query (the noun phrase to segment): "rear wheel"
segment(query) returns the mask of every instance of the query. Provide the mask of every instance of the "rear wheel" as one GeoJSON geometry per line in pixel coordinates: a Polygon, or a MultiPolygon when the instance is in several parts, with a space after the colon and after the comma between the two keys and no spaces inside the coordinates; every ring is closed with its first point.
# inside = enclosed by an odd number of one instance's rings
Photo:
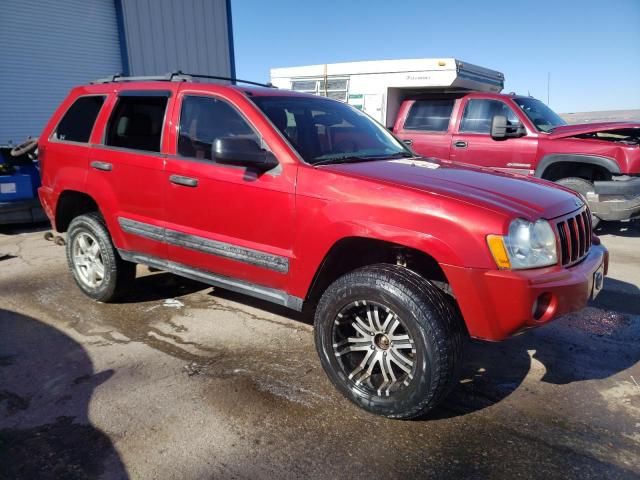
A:
{"type": "Polygon", "coordinates": [[[345,396],[367,411],[388,417],[408,419],[423,415],[439,403],[445,397],[456,382],[462,347],[462,332],[458,315],[451,301],[433,284],[408,269],[393,265],[374,265],[357,270],[342,277],[332,284],[323,295],[318,305],[315,318],[315,334],[316,346],[323,366],[330,379],[345,396]]]}
{"type": "MultiPolygon", "coordinates": [[[[585,199],[589,198],[588,197],[588,193],[594,193],[595,191],[594,184],[590,181],[586,180],[582,178],[574,177],[568,177],[556,181],[556,183],[570,189],[582,194],[585,199]]],[[[601,220],[600,218],[592,214],[592,227],[595,229],[601,220]]]]}
{"type": "Polygon", "coordinates": [[[118,299],[135,279],[135,264],[121,259],[111,240],[110,236],[101,216],[96,213],[89,213],[76,217],[71,221],[67,234],[66,251],[68,263],[76,283],[85,294],[94,299],[101,302],[109,302],[118,299]]]}

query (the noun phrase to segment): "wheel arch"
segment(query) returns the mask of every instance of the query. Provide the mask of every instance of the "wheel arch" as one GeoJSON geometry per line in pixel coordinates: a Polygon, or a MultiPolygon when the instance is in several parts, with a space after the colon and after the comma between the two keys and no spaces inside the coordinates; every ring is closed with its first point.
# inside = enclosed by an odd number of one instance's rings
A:
{"type": "MultiPolygon", "coordinates": [[[[583,172],[592,172],[591,175],[606,176],[621,174],[620,167],[614,159],[607,157],[594,155],[574,154],[551,154],[543,157],[536,168],[534,176],[548,180],[554,181],[569,176],[584,177],[574,173],[562,177],[562,169],[576,169],[580,170],[581,166],[583,172]]],[[[588,180],[598,180],[601,178],[588,178],[588,180]]]]}
{"type": "Polygon", "coordinates": [[[55,216],[55,229],[59,232],[66,232],[72,220],[77,216],[91,212],[96,212],[101,213],[98,204],[94,198],[88,194],[84,192],[73,190],[66,190],[61,192],[56,203],[55,216]]]}
{"type": "Polygon", "coordinates": [[[340,239],[334,243],[324,257],[314,275],[308,290],[305,301],[311,303],[315,303],[330,284],[341,276],[349,272],[368,265],[383,263],[402,265],[424,277],[441,285],[449,285],[445,274],[438,261],[433,256],[426,252],[403,244],[373,238],[358,236],[348,236],[340,239]]]}

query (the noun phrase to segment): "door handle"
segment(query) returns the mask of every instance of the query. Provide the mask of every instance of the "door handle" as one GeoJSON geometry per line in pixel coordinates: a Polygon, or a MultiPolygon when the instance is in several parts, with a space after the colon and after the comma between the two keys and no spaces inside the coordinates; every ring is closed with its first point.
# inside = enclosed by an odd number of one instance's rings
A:
{"type": "Polygon", "coordinates": [[[111,171],[113,167],[111,163],[99,161],[90,161],[90,166],[95,169],[105,171],[111,171]]]}
{"type": "Polygon", "coordinates": [[[468,145],[466,141],[456,141],[454,144],[455,147],[458,148],[466,148],[468,145]]]}
{"type": "Polygon", "coordinates": [[[177,175],[171,175],[169,178],[170,182],[174,184],[179,185],[191,187],[197,187],[198,183],[198,180],[194,178],[177,175]]]}
{"type": "Polygon", "coordinates": [[[413,144],[413,140],[411,139],[405,139],[401,141],[405,144],[405,145],[410,146],[413,144]]]}

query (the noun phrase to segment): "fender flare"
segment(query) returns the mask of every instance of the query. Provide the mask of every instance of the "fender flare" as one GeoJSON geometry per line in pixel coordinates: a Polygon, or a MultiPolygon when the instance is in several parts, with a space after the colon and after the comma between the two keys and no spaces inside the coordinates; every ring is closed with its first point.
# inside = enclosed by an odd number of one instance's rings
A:
{"type": "Polygon", "coordinates": [[[534,176],[540,178],[548,168],[554,164],[567,162],[588,164],[600,166],[606,169],[613,174],[621,174],[620,167],[612,158],[603,156],[579,154],[550,154],[543,157],[538,164],[535,171],[534,176]]]}

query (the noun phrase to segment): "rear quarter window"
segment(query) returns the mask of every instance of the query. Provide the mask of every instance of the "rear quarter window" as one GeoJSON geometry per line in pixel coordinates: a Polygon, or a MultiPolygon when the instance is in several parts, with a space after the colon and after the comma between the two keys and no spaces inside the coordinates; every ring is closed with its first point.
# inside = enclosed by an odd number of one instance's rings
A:
{"type": "Polygon", "coordinates": [[[429,100],[418,100],[414,102],[407,116],[405,123],[404,128],[410,130],[414,130],[438,132],[444,132],[448,130],[449,123],[454,104],[454,99],[433,99],[429,100]]]}
{"type": "Polygon", "coordinates": [[[99,112],[105,100],[105,96],[85,96],[77,99],[66,112],[59,123],[53,135],[54,140],[67,141],[84,143],[88,142],[95,122],[99,112]]]}

